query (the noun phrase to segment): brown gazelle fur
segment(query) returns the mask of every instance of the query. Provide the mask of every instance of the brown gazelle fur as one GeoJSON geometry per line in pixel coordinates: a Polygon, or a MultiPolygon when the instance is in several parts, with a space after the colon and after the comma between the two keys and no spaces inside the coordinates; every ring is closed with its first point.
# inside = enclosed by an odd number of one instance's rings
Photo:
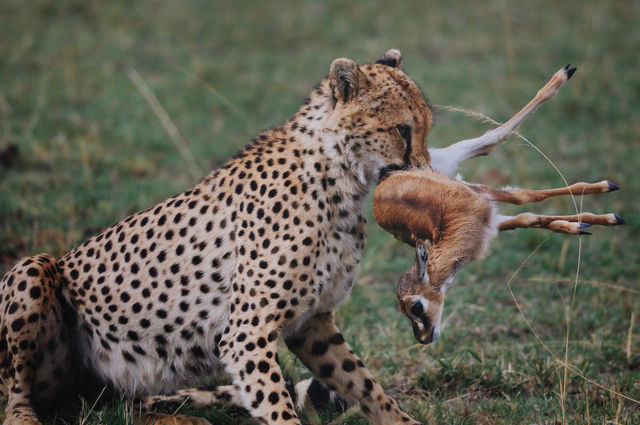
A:
{"type": "Polygon", "coordinates": [[[577,183],[563,188],[543,190],[509,189],[497,189],[484,185],[472,184],[450,177],[461,161],[489,153],[495,146],[505,140],[512,131],[543,102],[551,98],[575,71],[567,66],[556,73],[530,103],[508,122],[480,137],[459,142],[443,149],[430,149],[431,167],[417,168],[391,173],[379,183],[374,195],[374,216],[379,225],[399,239],[415,247],[416,258],[412,267],[400,279],[397,290],[400,310],[411,320],[415,337],[420,343],[427,344],[438,338],[445,290],[461,267],[473,260],[481,257],[498,231],[529,227],[544,228],[560,233],[577,234],[588,234],[584,228],[595,224],[609,226],[625,223],[615,214],[596,215],[589,213],[564,216],[545,216],[528,213],[511,216],[500,215],[494,203],[501,202],[520,204],[542,201],[553,196],[565,195],[602,194],[619,188],[608,180],[597,183],[577,183]]]}

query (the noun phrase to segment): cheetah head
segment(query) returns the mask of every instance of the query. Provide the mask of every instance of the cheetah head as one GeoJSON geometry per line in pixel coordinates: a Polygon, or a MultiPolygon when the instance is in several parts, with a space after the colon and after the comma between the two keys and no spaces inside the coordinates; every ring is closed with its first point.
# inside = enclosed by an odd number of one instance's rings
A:
{"type": "Polygon", "coordinates": [[[365,164],[366,169],[375,171],[378,177],[383,177],[387,172],[413,166],[428,166],[430,162],[426,146],[426,137],[432,125],[432,114],[419,88],[402,69],[402,55],[398,50],[390,49],[375,64],[357,65],[352,59],[338,58],[332,62],[328,81],[332,98],[333,107],[329,119],[330,125],[343,135],[344,142],[343,147],[353,159],[352,163],[365,164]]]}

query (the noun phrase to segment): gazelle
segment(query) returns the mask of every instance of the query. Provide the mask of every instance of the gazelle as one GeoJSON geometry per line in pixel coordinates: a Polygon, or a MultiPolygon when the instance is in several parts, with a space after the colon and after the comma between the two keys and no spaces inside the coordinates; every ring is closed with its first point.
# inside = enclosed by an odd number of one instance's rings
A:
{"type": "MultiPolygon", "coordinates": [[[[576,71],[567,66],[554,74],[552,78],[520,112],[504,124],[478,137],[458,142],[444,148],[429,148],[430,166],[384,174],[374,194],[373,214],[379,225],[401,240],[415,247],[416,258],[412,266],[399,280],[397,290],[400,310],[411,320],[415,337],[420,343],[427,344],[436,340],[440,334],[440,324],[445,292],[457,272],[470,261],[481,257],[498,231],[529,227],[545,228],[557,232],[573,234],[588,234],[584,229],[592,224],[605,225],[625,224],[616,214],[596,215],[585,213],[569,216],[544,216],[526,213],[512,217],[500,215],[494,202],[505,202],[519,204],[542,201],[552,196],[608,193],[619,188],[608,180],[593,184],[579,183],[563,188],[546,190],[496,189],[484,185],[472,184],[451,177],[462,161],[490,153],[497,145],[501,143],[532,113],[544,102],[552,98],[558,90],[576,71]]],[[[315,378],[299,381],[295,388],[298,404],[303,405],[307,399],[319,407],[330,405],[339,412],[351,405],[315,378]]],[[[409,138],[408,142],[423,143],[409,138]]]]}
{"type": "Polygon", "coordinates": [[[555,73],[551,79],[521,111],[503,125],[476,138],[461,141],[443,149],[429,149],[431,166],[393,172],[381,181],[374,194],[374,216],[379,225],[399,239],[415,247],[416,257],[414,264],[401,278],[398,284],[397,294],[401,311],[411,320],[415,337],[420,343],[427,344],[436,340],[440,334],[440,324],[445,291],[458,271],[469,262],[481,257],[498,231],[531,227],[548,229],[557,232],[571,234],[589,234],[584,229],[592,225],[612,226],[625,223],[617,214],[594,215],[590,213],[562,216],[548,216],[525,213],[514,216],[501,216],[494,202],[518,204],[542,201],[552,196],[608,193],[619,188],[608,180],[592,184],[578,183],[563,188],[543,190],[509,189],[496,189],[488,186],[469,183],[450,177],[464,160],[489,153],[500,143],[506,140],[512,131],[545,101],[551,99],[559,89],[576,71],[567,66],[555,73]]]}

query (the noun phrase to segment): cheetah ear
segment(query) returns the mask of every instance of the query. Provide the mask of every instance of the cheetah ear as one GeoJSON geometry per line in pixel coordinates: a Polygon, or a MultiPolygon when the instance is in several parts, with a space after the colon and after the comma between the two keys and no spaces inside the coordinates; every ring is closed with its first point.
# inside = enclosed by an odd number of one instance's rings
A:
{"type": "Polygon", "coordinates": [[[345,58],[338,58],[333,61],[330,67],[330,73],[329,75],[331,87],[334,96],[340,101],[345,103],[354,98],[358,92],[366,83],[366,78],[358,66],[353,60],[345,58]]]}
{"type": "Polygon", "coordinates": [[[399,50],[395,49],[388,49],[376,62],[377,64],[381,64],[395,68],[402,69],[402,54],[399,50]]]}

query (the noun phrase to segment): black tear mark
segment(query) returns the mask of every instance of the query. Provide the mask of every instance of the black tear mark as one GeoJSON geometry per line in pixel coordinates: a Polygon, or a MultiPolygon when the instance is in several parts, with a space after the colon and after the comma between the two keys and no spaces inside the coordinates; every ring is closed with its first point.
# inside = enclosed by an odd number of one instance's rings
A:
{"type": "Polygon", "coordinates": [[[406,145],[405,152],[403,156],[403,161],[405,165],[409,165],[410,156],[411,152],[411,127],[406,124],[401,124],[396,127],[400,135],[404,140],[406,145]]]}

